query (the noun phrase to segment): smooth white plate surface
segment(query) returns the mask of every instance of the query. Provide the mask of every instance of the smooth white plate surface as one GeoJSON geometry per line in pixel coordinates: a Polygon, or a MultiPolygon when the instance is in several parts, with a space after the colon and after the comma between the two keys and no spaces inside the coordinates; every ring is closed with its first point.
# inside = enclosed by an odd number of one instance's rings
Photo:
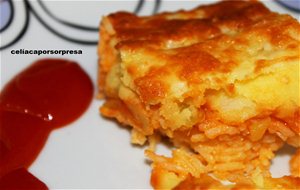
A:
{"type": "MultiPolygon", "coordinates": [[[[35,162],[30,168],[30,171],[44,182],[51,189],[150,189],[151,187],[149,183],[151,169],[144,156],[144,147],[132,146],[130,143],[130,137],[129,130],[123,128],[111,121],[103,119],[98,113],[98,109],[102,102],[98,100],[94,99],[90,107],[82,117],[73,123],[52,133],[51,134],[44,148],[35,162]]],[[[14,45],[6,49],[1,51],[1,88],[16,74],[34,61],[39,59],[53,57],[76,60],[91,77],[96,90],[97,68],[97,47],[81,45],[66,41],[56,36],[39,23],[35,17],[31,14],[29,27],[23,38],[14,45]],[[43,55],[39,56],[35,55],[12,55],[10,51],[18,49],[79,49],[83,51],[83,55],[71,55],[57,56],[43,55]]],[[[48,8],[56,15],[64,20],[80,24],[97,27],[102,15],[119,10],[125,10],[130,11],[134,10],[138,0],[128,1],[105,1],[49,1],[45,2],[48,8]]],[[[29,1],[43,19],[50,25],[63,34],[69,35],[73,37],[81,37],[85,39],[98,39],[98,33],[77,31],[61,25],[50,18],[39,7],[36,1],[29,1]]],[[[162,0],[159,11],[183,9],[189,9],[204,3],[209,3],[213,1],[178,1],[162,0]]],[[[288,155],[283,153],[275,159],[275,165],[272,169],[273,174],[277,177],[288,173],[288,155]]],[[[267,5],[271,10],[290,14],[299,19],[299,14],[290,11],[273,2],[268,2],[267,5]]],[[[146,1],[139,14],[148,15],[152,12],[154,5],[154,1],[146,1]]],[[[5,39],[14,34],[5,32],[5,39]]],[[[4,33],[2,35],[1,44],[5,42],[4,33]]],[[[15,4],[22,3],[21,1],[16,1],[15,4]]],[[[167,152],[163,148],[160,152],[167,152]]],[[[18,25],[17,20],[15,25],[18,25]]],[[[21,15],[24,13],[17,13],[21,15]]]]}

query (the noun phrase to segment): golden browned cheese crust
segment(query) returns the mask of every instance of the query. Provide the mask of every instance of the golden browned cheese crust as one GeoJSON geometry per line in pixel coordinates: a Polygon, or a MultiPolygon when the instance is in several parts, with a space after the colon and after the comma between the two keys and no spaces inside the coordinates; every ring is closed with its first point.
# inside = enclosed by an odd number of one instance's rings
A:
{"type": "MultiPolygon", "coordinates": [[[[299,124],[300,102],[299,90],[300,34],[300,25],[298,21],[289,16],[271,12],[262,3],[254,1],[223,1],[212,5],[201,6],[190,11],[169,12],[147,17],[139,17],[130,13],[120,12],[104,17],[100,25],[99,62],[99,95],[107,100],[99,110],[105,117],[116,118],[121,124],[132,126],[132,143],[143,144],[149,139],[159,135],[168,137],[175,146],[186,150],[176,149],[171,158],[159,156],[154,153],[147,152],[147,156],[153,161],[153,186],[158,189],[162,187],[173,188],[180,184],[185,187],[185,180],[194,180],[197,188],[197,179],[208,174],[214,175],[216,178],[237,183],[236,190],[246,184],[254,188],[273,187],[271,183],[282,183],[282,189],[299,185],[298,177],[272,179],[269,170],[271,160],[276,152],[285,142],[295,147],[300,147],[300,128],[299,124]]],[[[299,158],[295,156],[291,162],[293,174],[299,158]]]]}
{"type": "Polygon", "coordinates": [[[202,6],[191,11],[179,11],[175,13],[164,13],[148,17],[139,17],[133,14],[126,12],[121,12],[115,13],[103,18],[100,28],[100,38],[99,55],[101,55],[100,61],[99,80],[100,88],[100,94],[103,94],[104,85],[105,78],[107,73],[110,69],[119,59],[119,55],[115,47],[118,43],[136,43],[138,47],[144,44],[151,45],[156,47],[165,49],[186,46],[219,36],[223,33],[230,32],[231,29],[236,30],[242,29],[269,12],[262,4],[254,2],[249,3],[237,2],[224,2],[220,4],[204,6],[202,6]]]}

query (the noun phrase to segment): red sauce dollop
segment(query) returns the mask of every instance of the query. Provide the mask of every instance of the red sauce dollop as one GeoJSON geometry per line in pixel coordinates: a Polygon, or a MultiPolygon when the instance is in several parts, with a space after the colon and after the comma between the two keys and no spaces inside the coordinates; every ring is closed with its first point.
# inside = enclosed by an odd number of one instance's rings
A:
{"type": "Polygon", "coordinates": [[[0,189],[47,189],[47,186],[27,171],[27,169],[36,158],[43,147],[51,131],[55,129],[63,126],[77,119],[87,108],[92,100],[93,92],[93,85],[89,77],[80,67],[77,63],[71,61],[59,59],[44,59],[36,62],[16,76],[5,86],[0,95],[0,189]]]}

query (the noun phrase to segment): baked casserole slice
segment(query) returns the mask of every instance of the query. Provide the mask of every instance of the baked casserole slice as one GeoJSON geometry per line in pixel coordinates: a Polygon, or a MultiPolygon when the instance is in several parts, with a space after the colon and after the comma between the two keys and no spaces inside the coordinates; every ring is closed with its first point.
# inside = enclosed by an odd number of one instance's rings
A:
{"type": "MultiPolygon", "coordinates": [[[[298,148],[300,144],[299,109],[299,99],[300,25],[298,21],[289,16],[271,12],[262,3],[254,1],[223,1],[216,4],[201,6],[190,11],[180,11],[173,13],[164,13],[147,17],[139,17],[130,13],[120,12],[104,17],[100,27],[99,60],[99,96],[104,97],[106,101],[100,110],[103,116],[117,119],[121,123],[132,128],[132,143],[143,145],[148,139],[153,144],[160,136],[167,137],[178,149],[174,149],[172,158],[157,155],[151,150],[146,151],[146,155],[153,161],[152,185],[156,188],[165,188],[170,189],[189,181],[195,181],[202,176],[209,174],[221,180],[227,180],[239,184],[249,184],[257,188],[268,187],[262,181],[272,179],[269,170],[271,160],[275,155],[274,153],[286,143],[298,148]]],[[[290,176],[287,184],[299,187],[297,172],[292,172],[294,177],[290,176]]],[[[282,185],[281,188],[292,187],[282,185]]]]}

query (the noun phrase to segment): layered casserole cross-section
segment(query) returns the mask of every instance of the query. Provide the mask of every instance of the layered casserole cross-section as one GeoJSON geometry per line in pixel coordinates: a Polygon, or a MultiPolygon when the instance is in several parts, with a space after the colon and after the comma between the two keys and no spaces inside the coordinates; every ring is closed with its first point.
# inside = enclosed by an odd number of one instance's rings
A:
{"type": "Polygon", "coordinates": [[[132,143],[143,145],[148,140],[153,144],[160,136],[167,137],[176,147],[171,158],[157,155],[151,150],[146,151],[147,156],[153,161],[152,185],[156,188],[178,188],[187,185],[203,187],[196,180],[200,178],[207,179],[207,184],[219,184],[206,174],[212,175],[216,178],[254,187],[287,188],[299,187],[299,154],[296,154],[291,163],[292,176],[278,179],[272,179],[269,170],[271,159],[275,156],[275,152],[286,143],[297,148],[300,146],[299,101],[300,23],[290,16],[271,12],[262,3],[254,1],[225,1],[216,4],[201,6],[190,11],[180,11],[172,13],[164,13],[147,17],[139,17],[130,13],[120,12],[104,17],[100,27],[99,60],[99,95],[107,100],[100,110],[104,116],[117,119],[121,123],[132,128],[132,143]]]}

